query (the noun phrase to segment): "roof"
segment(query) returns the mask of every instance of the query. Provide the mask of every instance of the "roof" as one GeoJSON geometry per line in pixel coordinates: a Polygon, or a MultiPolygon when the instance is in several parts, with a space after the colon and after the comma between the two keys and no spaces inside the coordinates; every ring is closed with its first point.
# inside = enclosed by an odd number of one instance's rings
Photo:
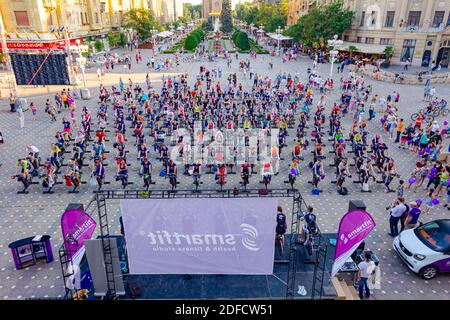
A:
{"type": "Polygon", "coordinates": [[[285,36],[281,34],[273,33],[267,33],[266,35],[273,39],[278,41],[278,40],[280,41],[287,40],[291,40],[294,38],[287,36],[285,36]]]}
{"type": "Polygon", "coordinates": [[[167,37],[171,37],[174,33],[170,31],[162,31],[164,32],[160,32],[156,34],[159,37],[165,38],[167,37]]]}
{"type": "Polygon", "coordinates": [[[342,46],[338,47],[339,50],[348,50],[349,47],[352,46],[356,47],[356,50],[353,51],[356,52],[371,54],[384,54],[384,51],[387,46],[388,45],[370,44],[351,42],[344,41],[342,46]]]}

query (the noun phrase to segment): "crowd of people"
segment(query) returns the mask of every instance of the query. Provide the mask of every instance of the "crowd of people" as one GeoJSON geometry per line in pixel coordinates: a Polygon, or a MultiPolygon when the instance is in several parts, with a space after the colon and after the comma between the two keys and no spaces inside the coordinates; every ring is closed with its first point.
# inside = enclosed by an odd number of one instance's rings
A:
{"type": "MultiPolygon", "coordinates": [[[[132,77],[108,88],[100,83],[98,108],[91,110],[76,101],[74,93],[67,89],[46,100],[45,109],[52,121],[61,121],[61,130],[55,133],[55,140],[51,142],[51,152],[42,163],[37,146],[30,146],[25,157],[18,160],[14,177],[24,185],[22,192],[27,192],[35,177],[40,177],[46,192],[53,193],[55,184],[62,183],[71,188],[70,192],[77,192],[82,184],[88,184],[97,191],[114,179],[124,188],[133,182],[129,180],[130,165],[143,181],[137,188],[149,189],[155,183],[154,174],[167,178],[170,189],[175,190],[181,175],[191,176],[193,189],[199,190],[205,173],[212,173],[219,190],[227,187],[239,192],[246,189],[255,173],[264,190],[269,189],[274,176],[282,175],[294,189],[300,178],[310,180],[312,194],[320,195],[326,176],[326,165],[334,168],[328,179],[334,183],[337,193],[347,195],[349,179],[353,176],[361,186],[361,192],[396,192],[398,197],[391,207],[391,235],[398,235],[397,225],[400,220],[403,228],[416,224],[422,208],[427,213],[432,212],[432,208],[442,203],[447,208],[450,198],[449,166],[439,158],[448,134],[448,122],[428,121],[426,115],[436,107],[447,108],[447,102],[433,95],[425,97],[428,107],[410,122],[399,116],[400,93],[396,91],[386,95],[374,94],[372,86],[366,83],[364,76],[353,71],[343,74],[343,62],[339,84],[320,77],[315,69],[320,56],[312,54],[313,67],[303,71],[308,74],[307,80],[302,80],[299,73],[278,72],[274,78],[266,74],[257,74],[253,68],[255,53],[244,59],[237,54],[225,56],[229,69],[232,62],[239,65],[239,72],[224,72],[221,67],[201,65],[194,81],[190,83],[188,74],[162,76],[162,88],[154,88],[147,74],[146,83],[134,83],[132,77]],[[390,149],[394,144],[417,157],[417,163],[408,177],[400,178],[396,162],[390,149]],[[240,185],[228,185],[227,175],[236,171],[241,175],[240,185]],[[405,200],[404,188],[419,194],[413,202],[405,200]],[[379,119],[380,130],[374,134],[369,133],[370,123],[379,119]],[[339,100],[329,103],[327,97],[328,92],[339,92],[339,100]],[[116,168],[114,177],[107,177],[107,165],[116,168]],[[312,153],[312,161],[305,161],[308,152],[312,153]],[[345,120],[351,122],[350,128],[341,124],[345,120]],[[77,113],[81,114],[81,122],[77,121],[77,113]],[[293,145],[292,149],[285,151],[287,146],[293,145]],[[440,201],[445,194],[448,199],[440,201]]],[[[284,58],[288,61],[296,59],[299,49],[284,52],[284,58]]],[[[156,59],[148,58],[147,67],[156,70],[156,59]]],[[[134,56],[136,63],[145,63],[137,50],[134,56]]],[[[165,68],[173,67],[171,59],[166,58],[165,68]]],[[[35,119],[36,107],[32,102],[30,108],[35,119]]],[[[175,59],[178,66],[180,57],[176,54],[175,59]]],[[[108,67],[113,68],[114,62],[110,61],[108,67]]]]}

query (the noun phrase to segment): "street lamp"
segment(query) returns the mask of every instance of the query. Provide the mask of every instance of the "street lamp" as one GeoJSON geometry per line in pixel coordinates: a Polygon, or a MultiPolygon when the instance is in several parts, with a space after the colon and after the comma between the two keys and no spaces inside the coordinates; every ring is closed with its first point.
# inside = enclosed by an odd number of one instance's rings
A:
{"type": "Polygon", "coordinates": [[[170,31],[172,32],[171,37],[171,42],[173,46],[174,40],[174,29],[175,29],[173,24],[171,24],[170,27],[170,31]]]}
{"type": "Polygon", "coordinates": [[[264,31],[263,27],[265,26],[261,25],[260,24],[258,32],[260,36],[260,41],[262,41],[262,36],[263,38],[264,31]]]}
{"type": "Polygon", "coordinates": [[[279,25],[277,29],[276,30],[276,34],[278,35],[277,39],[278,41],[278,45],[277,52],[278,50],[278,55],[280,55],[280,39],[282,30],[280,26],[279,25]]]}
{"type": "Polygon", "coordinates": [[[156,45],[156,29],[153,27],[151,30],[153,41],[153,52],[155,56],[156,54],[156,49],[155,51],[156,45]]]}
{"type": "Polygon", "coordinates": [[[86,59],[83,57],[82,56],[80,44],[81,43],[80,39],[76,39],[77,49],[78,47],[79,58],[77,59],[79,63],[82,73],[83,84],[83,88],[80,90],[82,99],[89,99],[90,97],[90,92],[86,85],[85,72],[85,63],[86,59]]]}
{"type": "Polygon", "coordinates": [[[330,52],[331,62],[330,75],[330,79],[332,79],[334,65],[335,59],[337,56],[339,52],[336,48],[340,46],[344,43],[343,42],[342,40],[338,40],[338,35],[334,35],[333,39],[332,40],[328,40],[328,46],[332,46],[332,50],[330,52]]]}

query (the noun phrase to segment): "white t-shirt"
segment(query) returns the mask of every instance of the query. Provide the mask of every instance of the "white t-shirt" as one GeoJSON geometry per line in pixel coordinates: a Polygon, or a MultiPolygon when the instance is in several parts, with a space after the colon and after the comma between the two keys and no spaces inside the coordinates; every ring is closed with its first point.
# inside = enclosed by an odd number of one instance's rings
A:
{"type": "Polygon", "coordinates": [[[360,269],[362,278],[368,278],[370,274],[374,271],[375,265],[376,264],[372,261],[366,262],[368,261],[363,261],[358,264],[358,268],[360,269]]]}

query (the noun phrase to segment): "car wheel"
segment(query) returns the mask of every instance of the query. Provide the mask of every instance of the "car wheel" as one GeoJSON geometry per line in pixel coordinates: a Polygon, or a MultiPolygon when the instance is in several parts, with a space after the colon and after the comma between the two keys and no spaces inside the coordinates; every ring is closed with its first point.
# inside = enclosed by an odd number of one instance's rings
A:
{"type": "Polygon", "coordinates": [[[423,279],[428,280],[433,279],[439,272],[438,268],[435,266],[430,265],[432,266],[427,266],[420,270],[419,274],[423,279]]]}

